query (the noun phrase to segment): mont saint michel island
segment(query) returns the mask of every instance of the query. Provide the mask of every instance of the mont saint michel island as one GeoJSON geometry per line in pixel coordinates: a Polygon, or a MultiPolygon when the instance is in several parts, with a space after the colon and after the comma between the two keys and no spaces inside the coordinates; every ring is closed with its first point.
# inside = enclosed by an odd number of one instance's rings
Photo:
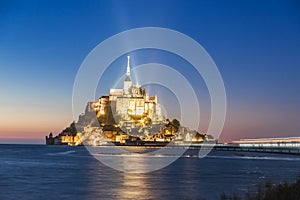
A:
{"type": "Polygon", "coordinates": [[[163,116],[158,100],[158,95],[150,96],[144,88],[132,82],[131,75],[130,56],[127,56],[126,76],[123,82],[123,88],[111,88],[108,96],[102,96],[96,101],[87,103],[84,113],[80,115],[78,121],[73,123],[56,136],[51,133],[46,137],[46,145],[70,145],[70,146],[87,145],[99,146],[104,145],[138,145],[163,146],[170,143],[175,145],[186,144],[199,144],[207,142],[215,144],[217,141],[214,137],[205,133],[200,133],[195,130],[191,130],[183,125],[176,119],[169,119],[163,116]]]}

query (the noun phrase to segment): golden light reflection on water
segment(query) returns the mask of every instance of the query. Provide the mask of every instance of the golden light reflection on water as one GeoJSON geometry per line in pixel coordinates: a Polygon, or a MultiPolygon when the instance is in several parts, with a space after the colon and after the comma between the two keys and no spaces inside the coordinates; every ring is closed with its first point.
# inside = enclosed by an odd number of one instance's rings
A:
{"type": "Polygon", "coordinates": [[[117,189],[118,196],[125,197],[129,199],[133,199],[148,198],[150,194],[150,191],[148,190],[149,186],[148,178],[149,177],[144,174],[135,174],[123,173],[121,186],[118,191],[117,189]]]}
{"type": "MultiPolygon", "coordinates": [[[[89,171],[88,184],[87,186],[89,191],[86,198],[97,199],[109,199],[113,196],[113,199],[149,199],[152,195],[150,190],[153,185],[151,187],[151,176],[147,173],[131,173],[121,172],[117,170],[106,167],[99,163],[95,167],[94,163],[91,167],[94,170],[89,171]]],[[[141,168],[145,167],[144,159],[140,157],[129,157],[117,156],[120,165],[122,165],[126,168],[132,170],[137,170],[141,168]]],[[[110,159],[115,158],[116,157],[110,157],[110,159]]]]}

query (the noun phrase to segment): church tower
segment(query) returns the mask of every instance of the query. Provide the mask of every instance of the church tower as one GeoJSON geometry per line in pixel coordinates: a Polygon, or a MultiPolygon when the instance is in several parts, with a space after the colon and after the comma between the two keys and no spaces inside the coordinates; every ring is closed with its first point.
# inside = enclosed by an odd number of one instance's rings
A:
{"type": "Polygon", "coordinates": [[[130,89],[132,86],[132,82],[130,76],[130,56],[127,56],[127,66],[126,77],[124,81],[124,91],[125,95],[129,95],[130,93],[130,89]]]}

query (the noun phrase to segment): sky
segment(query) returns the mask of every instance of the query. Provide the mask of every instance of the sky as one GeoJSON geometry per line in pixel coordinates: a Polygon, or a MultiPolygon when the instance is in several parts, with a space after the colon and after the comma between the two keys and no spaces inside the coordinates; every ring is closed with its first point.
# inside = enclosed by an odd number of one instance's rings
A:
{"type": "MultiPolygon", "coordinates": [[[[227,96],[227,117],[219,141],[230,141],[243,138],[300,136],[300,36],[300,4],[296,1],[232,1],[172,1],[164,0],[140,1],[136,0],[116,1],[112,0],[106,1],[27,1],[1,0],[0,5],[0,143],[44,143],[44,136],[51,132],[57,134],[72,122],[72,91],[77,72],[84,59],[99,43],[116,34],[130,29],[144,27],[164,27],[184,33],[202,45],[215,62],[223,78],[227,96]]],[[[153,59],[147,59],[136,52],[131,54],[135,59],[134,65],[155,61],[166,63],[173,63],[165,53],[162,59],[155,57],[160,52],[149,52],[153,59]]],[[[125,56],[116,61],[117,64],[124,63],[121,70],[116,73],[113,66],[106,73],[108,77],[120,76],[125,68],[125,56]]],[[[181,72],[193,81],[192,70],[187,69],[181,72]]],[[[99,96],[104,92],[99,89],[99,96]]],[[[210,110],[205,107],[204,111],[210,110]]]]}

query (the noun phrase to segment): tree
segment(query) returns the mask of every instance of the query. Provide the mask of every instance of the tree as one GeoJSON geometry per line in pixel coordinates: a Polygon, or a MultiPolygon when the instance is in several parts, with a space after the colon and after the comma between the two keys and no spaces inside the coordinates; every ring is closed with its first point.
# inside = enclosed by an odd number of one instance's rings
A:
{"type": "Polygon", "coordinates": [[[179,126],[180,128],[180,123],[177,119],[173,119],[171,123],[173,127],[174,127],[176,132],[178,132],[179,126]]]}

